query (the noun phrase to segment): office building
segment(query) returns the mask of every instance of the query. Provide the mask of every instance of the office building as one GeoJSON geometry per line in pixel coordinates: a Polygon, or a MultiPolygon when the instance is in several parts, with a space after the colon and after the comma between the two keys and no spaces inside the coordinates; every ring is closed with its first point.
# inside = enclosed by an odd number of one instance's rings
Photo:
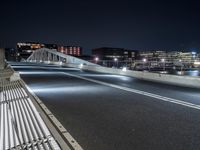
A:
{"type": "Polygon", "coordinates": [[[17,49],[20,56],[21,57],[26,59],[27,58],[37,49],[44,48],[45,46],[45,45],[40,43],[34,42],[20,42],[22,43],[17,43],[17,49]]]}
{"type": "Polygon", "coordinates": [[[137,51],[135,50],[129,50],[122,48],[115,48],[105,47],[101,47],[103,48],[98,48],[92,49],[92,56],[95,57],[93,58],[98,57],[99,60],[114,60],[112,59],[116,58],[120,61],[126,61],[131,60],[129,61],[136,59],[137,51]]]}
{"type": "Polygon", "coordinates": [[[79,46],[58,46],[57,50],[59,50],[57,51],[68,55],[77,56],[81,56],[82,54],[82,48],[79,46]]]}

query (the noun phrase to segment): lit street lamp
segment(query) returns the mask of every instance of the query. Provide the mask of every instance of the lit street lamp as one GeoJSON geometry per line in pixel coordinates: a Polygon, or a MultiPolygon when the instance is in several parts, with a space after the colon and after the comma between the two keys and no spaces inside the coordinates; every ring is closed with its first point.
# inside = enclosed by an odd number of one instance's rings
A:
{"type": "Polygon", "coordinates": [[[146,62],[148,60],[145,58],[143,58],[143,62],[146,62]]]}
{"type": "Polygon", "coordinates": [[[96,63],[100,60],[99,59],[98,57],[95,57],[95,61],[96,63]]]}
{"type": "Polygon", "coordinates": [[[144,65],[147,61],[147,59],[145,58],[143,58],[143,71],[144,69],[144,65]]]}
{"type": "Polygon", "coordinates": [[[116,63],[116,67],[118,68],[118,59],[116,58],[114,58],[114,62],[116,63]]]}
{"type": "Polygon", "coordinates": [[[165,59],[163,58],[162,57],[161,61],[163,64],[163,70],[165,70],[165,59]]]}

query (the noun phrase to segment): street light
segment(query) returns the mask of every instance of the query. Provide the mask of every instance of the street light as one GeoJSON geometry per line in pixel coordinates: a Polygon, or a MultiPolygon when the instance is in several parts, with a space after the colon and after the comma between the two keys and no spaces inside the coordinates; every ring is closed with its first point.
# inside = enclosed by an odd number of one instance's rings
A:
{"type": "Polygon", "coordinates": [[[122,70],[124,72],[126,72],[127,68],[125,67],[123,67],[122,70]]]}
{"type": "Polygon", "coordinates": [[[118,68],[118,59],[116,58],[114,58],[115,63],[117,63],[116,67],[118,68]]]}
{"type": "Polygon", "coordinates": [[[182,65],[184,64],[180,63],[183,61],[180,59],[179,60],[181,67],[181,73],[182,75],[183,66],[182,65]]]}
{"type": "Polygon", "coordinates": [[[165,59],[163,58],[162,57],[161,61],[163,64],[163,70],[165,70],[165,59]]]}
{"type": "Polygon", "coordinates": [[[83,68],[83,64],[81,63],[79,67],[82,68],[83,68]]]}
{"type": "Polygon", "coordinates": [[[148,62],[147,61],[147,59],[145,58],[143,58],[143,71],[144,69],[144,63],[148,62]]]}
{"type": "Polygon", "coordinates": [[[98,57],[95,57],[95,58],[96,63],[99,59],[98,57]]]}
{"type": "Polygon", "coordinates": [[[95,63],[97,64],[99,60],[99,57],[95,57],[95,63]]]}
{"type": "Polygon", "coordinates": [[[146,62],[148,60],[145,58],[143,58],[143,62],[146,62]]]}

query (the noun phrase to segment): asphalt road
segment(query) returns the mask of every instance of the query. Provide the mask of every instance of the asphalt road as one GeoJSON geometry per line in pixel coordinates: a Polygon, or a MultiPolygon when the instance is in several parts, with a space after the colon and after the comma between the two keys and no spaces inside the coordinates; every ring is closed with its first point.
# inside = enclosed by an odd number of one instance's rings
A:
{"type": "Polygon", "coordinates": [[[129,77],[115,75],[87,72],[71,68],[60,68],[56,66],[46,66],[13,64],[15,70],[20,71],[21,76],[28,85],[53,113],[58,119],[85,150],[200,150],[200,111],[198,107],[200,103],[200,90],[162,84],[144,81],[129,77]],[[178,100],[181,104],[176,104],[168,99],[178,100]],[[195,105],[195,108],[191,105],[184,105],[184,101],[195,105]],[[165,97],[163,98],[156,98],[155,95],[165,97]],[[112,86],[117,84],[117,88],[112,86]],[[142,91],[138,95],[137,91],[142,91]],[[148,95],[142,92],[148,92],[148,95]],[[153,96],[149,94],[154,94],[153,96]]]}

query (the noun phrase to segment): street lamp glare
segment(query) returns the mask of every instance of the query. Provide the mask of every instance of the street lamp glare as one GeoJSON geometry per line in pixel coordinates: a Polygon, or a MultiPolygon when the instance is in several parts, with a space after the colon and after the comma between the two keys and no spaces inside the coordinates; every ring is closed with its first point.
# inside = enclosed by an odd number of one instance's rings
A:
{"type": "Polygon", "coordinates": [[[127,68],[125,66],[124,68],[123,66],[122,71],[126,72],[127,68]]]}
{"type": "Polygon", "coordinates": [[[145,58],[144,57],[143,62],[146,62],[148,60],[145,58]]]}
{"type": "Polygon", "coordinates": [[[81,68],[83,68],[83,64],[81,62],[80,67],[81,68]]]}
{"type": "Polygon", "coordinates": [[[119,59],[115,58],[114,57],[114,61],[117,61],[119,59]]]}
{"type": "Polygon", "coordinates": [[[165,59],[163,58],[160,60],[163,62],[165,62],[165,59]]]}
{"type": "Polygon", "coordinates": [[[95,61],[98,61],[100,59],[97,57],[95,57],[95,61]]]}

